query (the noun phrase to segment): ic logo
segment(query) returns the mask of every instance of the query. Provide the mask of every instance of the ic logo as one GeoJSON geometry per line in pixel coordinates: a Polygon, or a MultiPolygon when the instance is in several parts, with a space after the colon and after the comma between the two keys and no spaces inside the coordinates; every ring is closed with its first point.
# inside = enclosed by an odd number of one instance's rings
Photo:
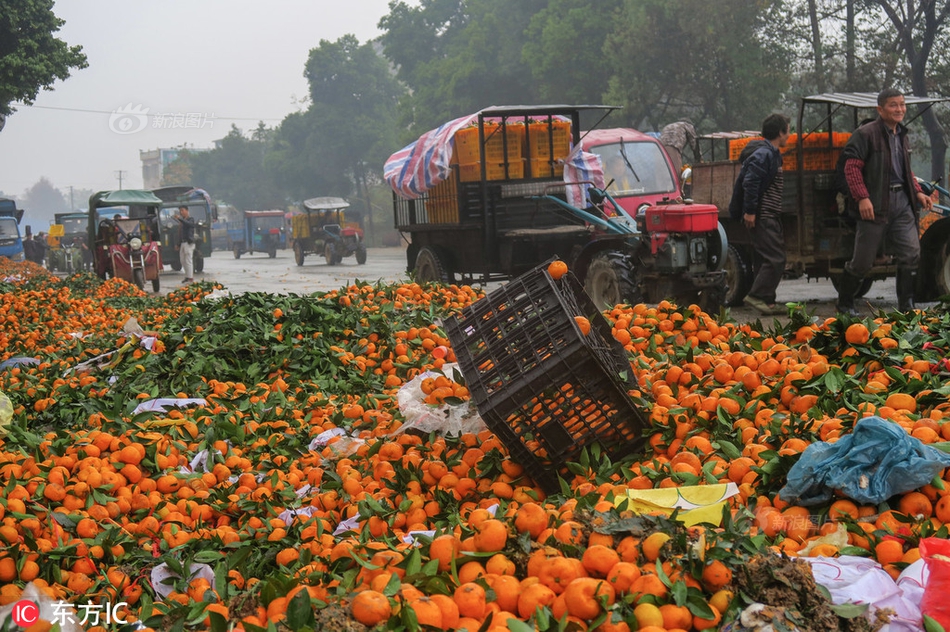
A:
{"type": "Polygon", "coordinates": [[[149,108],[145,108],[139,104],[134,106],[130,103],[113,111],[109,120],[109,127],[114,133],[125,135],[136,133],[144,129],[147,125],[149,108]]]}
{"type": "Polygon", "coordinates": [[[28,627],[39,621],[39,606],[34,602],[27,599],[22,599],[14,604],[12,612],[12,617],[15,624],[21,627],[28,627]]]}

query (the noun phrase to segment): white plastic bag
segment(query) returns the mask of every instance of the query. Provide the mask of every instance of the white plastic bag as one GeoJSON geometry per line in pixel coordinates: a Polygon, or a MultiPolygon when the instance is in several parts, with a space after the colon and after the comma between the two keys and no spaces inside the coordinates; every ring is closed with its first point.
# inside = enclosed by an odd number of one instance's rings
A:
{"type": "Polygon", "coordinates": [[[425,433],[435,432],[444,436],[478,432],[488,429],[471,400],[457,405],[445,404],[434,406],[425,402],[425,394],[422,389],[422,384],[425,379],[438,377],[443,375],[452,379],[456,371],[461,372],[456,363],[448,363],[443,366],[442,372],[428,371],[419,375],[401,387],[397,395],[399,409],[406,421],[394,434],[412,429],[425,433]]]}

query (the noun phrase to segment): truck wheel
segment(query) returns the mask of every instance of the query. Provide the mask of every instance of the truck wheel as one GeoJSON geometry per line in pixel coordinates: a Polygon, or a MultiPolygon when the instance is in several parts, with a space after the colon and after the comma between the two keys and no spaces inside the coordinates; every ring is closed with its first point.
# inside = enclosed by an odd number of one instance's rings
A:
{"type": "MultiPolygon", "coordinates": [[[[855,298],[860,298],[865,296],[873,284],[874,278],[866,277],[863,281],[855,294],[855,298]]],[[[838,275],[834,275],[830,277],[833,286],[836,291],[838,290],[838,275]]]]}
{"type": "Polygon", "coordinates": [[[935,291],[936,296],[940,296],[950,294],[950,239],[947,239],[941,248],[937,257],[937,267],[935,273],[936,286],[935,291]]]}
{"type": "Polygon", "coordinates": [[[619,303],[626,302],[633,305],[643,302],[644,298],[640,283],[639,274],[630,256],[614,251],[608,251],[596,255],[592,260],[587,270],[586,276],[583,281],[585,290],[596,306],[601,308],[612,307],[619,303]]]}
{"type": "Polygon", "coordinates": [[[325,245],[324,252],[326,264],[329,266],[334,265],[337,261],[337,257],[335,244],[332,242],[327,242],[325,245]]]}
{"type": "Polygon", "coordinates": [[[355,256],[357,264],[362,265],[366,263],[367,257],[367,250],[365,245],[361,244],[356,248],[355,256]]]}
{"type": "Polygon", "coordinates": [[[196,250],[193,256],[193,267],[195,272],[202,272],[204,267],[204,257],[196,250]]]}
{"type": "Polygon", "coordinates": [[[725,304],[729,306],[736,306],[741,305],[751,286],[754,278],[751,262],[743,251],[735,246],[730,244],[728,248],[724,269],[726,273],[726,291],[724,297],[725,304]]]}
{"type": "Polygon", "coordinates": [[[299,241],[294,243],[293,248],[295,261],[298,266],[302,266],[304,262],[305,258],[304,252],[302,247],[299,241]]]}
{"type": "Polygon", "coordinates": [[[235,259],[240,259],[241,254],[241,248],[239,245],[235,244],[233,248],[233,255],[235,259]]]}
{"type": "Polygon", "coordinates": [[[160,280],[157,276],[156,278],[152,280],[152,288],[154,293],[159,293],[160,291],[160,280]]]}
{"type": "Polygon", "coordinates": [[[276,246],[272,245],[268,251],[268,254],[269,258],[276,258],[277,251],[276,246]]]}
{"type": "Polygon", "coordinates": [[[134,268],[133,271],[133,282],[139,289],[144,290],[145,282],[145,271],[141,268],[134,268]]]}
{"type": "Polygon", "coordinates": [[[441,283],[446,284],[451,283],[452,279],[451,273],[444,261],[435,250],[429,247],[424,247],[420,249],[415,261],[414,272],[415,281],[419,283],[441,283]]]}

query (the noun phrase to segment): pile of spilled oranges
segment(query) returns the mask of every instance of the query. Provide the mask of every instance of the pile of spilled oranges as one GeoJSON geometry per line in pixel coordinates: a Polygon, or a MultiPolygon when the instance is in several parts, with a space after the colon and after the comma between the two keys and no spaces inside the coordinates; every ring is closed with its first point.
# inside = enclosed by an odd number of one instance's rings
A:
{"type": "MultiPolygon", "coordinates": [[[[918,558],[920,538],[948,535],[950,499],[942,478],[874,506],[839,497],[823,506],[794,507],[779,496],[785,474],[812,442],[835,442],[867,415],[883,417],[927,445],[950,439],[948,390],[950,319],[942,309],[862,320],[814,319],[800,309],[772,330],[715,318],[694,305],[617,305],[604,313],[639,382],[632,395],[649,420],[645,452],[614,463],[593,446],[562,471],[561,491],[547,495],[510,456],[503,441],[488,429],[458,435],[404,431],[399,388],[422,375],[425,404],[436,416],[470,398],[459,374],[443,369],[456,358],[440,322],[483,296],[470,286],[356,285],[309,296],[250,294],[208,300],[216,285],[204,281],[155,298],[120,280],[101,281],[83,273],[59,280],[32,264],[0,264],[0,383],[15,412],[0,438],[0,607],[19,602],[27,585],[80,613],[109,602],[129,630],[404,630],[662,632],[717,629],[748,604],[736,582],[753,556],[851,555],[872,557],[893,577],[918,558]],[[628,509],[628,491],[720,483],[737,485],[719,523],[686,527],[673,516],[636,515],[628,509]]],[[[39,620],[29,630],[51,629],[53,621],[39,620]]],[[[103,621],[90,630],[120,629],[103,621]]]]}

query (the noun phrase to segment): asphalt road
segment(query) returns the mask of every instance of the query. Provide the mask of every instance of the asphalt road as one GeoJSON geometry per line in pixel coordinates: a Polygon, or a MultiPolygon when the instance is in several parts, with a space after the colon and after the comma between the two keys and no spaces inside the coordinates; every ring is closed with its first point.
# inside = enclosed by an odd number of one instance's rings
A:
{"type": "MultiPolygon", "coordinates": [[[[346,258],[338,265],[328,266],[322,257],[309,256],[301,267],[295,264],[292,250],[279,250],[273,260],[265,254],[242,255],[240,259],[235,259],[230,251],[216,251],[205,262],[205,271],[196,274],[196,280],[216,280],[233,293],[253,291],[287,294],[305,294],[336,289],[346,286],[357,280],[370,283],[381,281],[385,283],[407,282],[405,249],[398,247],[369,249],[366,264],[358,265],[353,257],[346,258]]],[[[783,280],[778,289],[778,302],[800,303],[809,314],[821,319],[835,315],[836,293],[829,279],[799,279],[783,280]]],[[[855,302],[862,314],[871,315],[880,310],[889,311],[896,308],[895,285],[893,278],[875,282],[865,297],[855,302]]],[[[739,322],[753,322],[759,319],[767,325],[772,323],[776,316],[762,316],[751,307],[730,308],[730,315],[739,322]]],[[[184,275],[166,268],[161,277],[161,290],[163,295],[179,286],[184,275]]]]}

